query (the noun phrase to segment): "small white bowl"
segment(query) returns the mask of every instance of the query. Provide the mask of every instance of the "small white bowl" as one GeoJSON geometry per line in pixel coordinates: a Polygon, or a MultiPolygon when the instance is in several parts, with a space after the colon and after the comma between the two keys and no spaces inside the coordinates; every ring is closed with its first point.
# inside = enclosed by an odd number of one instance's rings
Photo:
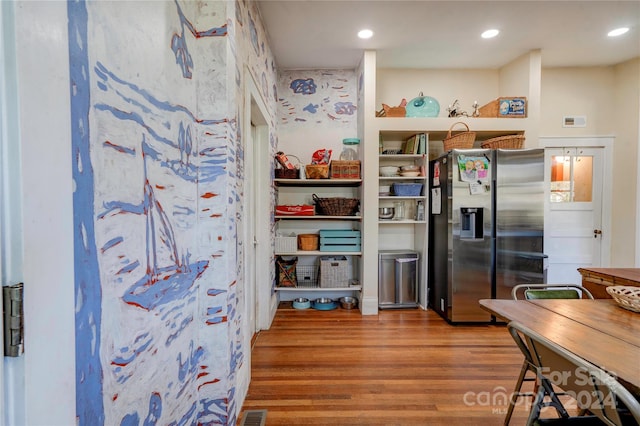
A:
{"type": "Polygon", "coordinates": [[[401,167],[401,171],[404,172],[419,171],[420,169],[420,167],[416,165],[406,165],[401,167]]]}
{"type": "Polygon", "coordinates": [[[380,176],[387,177],[397,176],[398,171],[398,167],[396,166],[381,166],[379,169],[380,176]]]}
{"type": "Polygon", "coordinates": [[[400,173],[401,176],[406,177],[417,177],[421,174],[420,173],[419,171],[404,171],[400,173]]]}

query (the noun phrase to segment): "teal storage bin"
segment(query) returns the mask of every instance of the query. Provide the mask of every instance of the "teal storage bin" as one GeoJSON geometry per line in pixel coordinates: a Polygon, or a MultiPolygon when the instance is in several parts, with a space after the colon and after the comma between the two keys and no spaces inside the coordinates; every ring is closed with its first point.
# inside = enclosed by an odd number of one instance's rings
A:
{"type": "Polygon", "coordinates": [[[358,252],[361,251],[361,232],[357,230],[319,230],[320,240],[320,246],[319,250],[327,252],[348,251],[358,252]]]}

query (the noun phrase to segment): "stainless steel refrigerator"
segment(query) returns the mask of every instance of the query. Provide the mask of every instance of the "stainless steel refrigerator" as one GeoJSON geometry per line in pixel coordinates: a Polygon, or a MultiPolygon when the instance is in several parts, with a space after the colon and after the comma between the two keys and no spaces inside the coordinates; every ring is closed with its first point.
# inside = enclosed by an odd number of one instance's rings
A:
{"type": "Polygon", "coordinates": [[[450,323],[493,322],[494,318],[480,307],[478,301],[487,298],[509,299],[512,286],[522,283],[546,283],[546,256],[543,251],[544,207],[544,150],[538,149],[502,150],[470,149],[466,150],[453,150],[430,162],[429,257],[429,305],[450,323]]]}

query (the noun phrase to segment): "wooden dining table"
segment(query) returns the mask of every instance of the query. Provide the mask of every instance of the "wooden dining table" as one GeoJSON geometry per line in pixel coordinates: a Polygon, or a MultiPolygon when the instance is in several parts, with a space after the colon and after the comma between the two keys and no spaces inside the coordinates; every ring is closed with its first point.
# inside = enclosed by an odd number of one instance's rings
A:
{"type": "Polygon", "coordinates": [[[499,318],[508,322],[516,321],[558,344],[569,351],[615,376],[622,382],[630,385],[636,390],[640,389],[640,313],[633,312],[620,307],[614,300],[606,299],[587,300],[583,299],[521,300],[484,299],[479,302],[483,308],[499,318]]]}

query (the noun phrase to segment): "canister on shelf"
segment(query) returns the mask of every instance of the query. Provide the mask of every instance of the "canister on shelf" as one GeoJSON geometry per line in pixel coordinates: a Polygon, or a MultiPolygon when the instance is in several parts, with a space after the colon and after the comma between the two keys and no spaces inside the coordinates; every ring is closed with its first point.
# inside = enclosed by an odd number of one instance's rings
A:
{"type": "Polygon", "coordinates": [[[358,151],[357,151],[360,140],[359,138],[346,138],[342,140],[344,146],[340,156],[340,160],[347,161],[358,160],[358,151]]]}

